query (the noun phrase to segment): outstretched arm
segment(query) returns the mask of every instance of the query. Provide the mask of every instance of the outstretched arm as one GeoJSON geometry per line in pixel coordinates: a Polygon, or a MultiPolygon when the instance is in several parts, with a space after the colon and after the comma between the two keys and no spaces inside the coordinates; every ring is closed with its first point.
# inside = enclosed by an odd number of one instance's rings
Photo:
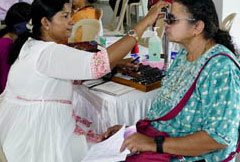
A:
{"type": "MultiPolygon", "coordinates": [[[[219,144],[204,131],[201,131],[196,133],[189,135],[181,137],[166,137],[164,142],[163,143],[163,152],[166,153],[181,155],[186,156],[196,156],[205,154],[213,151],[219,149],[223,149],[227,147],[226,145],[219,144]]],[[[120,151],[124,151],[127,147],[131,152],[138,152],[151,151],[156,152],[157,150],[157,146],[154,140],[154,138],[143,135],[139,133],[136,133],[125,140],[123,143],[120,151]]]]}

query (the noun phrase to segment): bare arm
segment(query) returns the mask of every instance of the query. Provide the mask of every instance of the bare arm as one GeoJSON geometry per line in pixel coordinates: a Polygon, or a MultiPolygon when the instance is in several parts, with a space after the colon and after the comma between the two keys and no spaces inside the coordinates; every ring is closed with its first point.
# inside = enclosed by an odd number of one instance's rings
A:
{"type": "MultiPolygon", "coordinates": [[[[205,154],[213,151],[219,149],[223,149],[227,147],[226,145],[219,144],[204,131],[200,131],[191,135],[189,135],[182,137],[169,137],[165,138],[165,140],[163,144],[163,152],[166,153],[181,155],[186,156],[196,156],[205,154]]],[[[121,150],[122,151],[126,148],[133,152],[138,152],[151,151],[156,152],[156,148],[157,148],[154,138],[148,137],[138,133],[136,133],[125,140],[122,145],[121,150]]]]}
{"type": "Polygon", "coordinates": [[[218,149],[223,149],[227,147],[228,146],[224,145],[218,143],[204,131],[201,131],[196,133],[182,137],[174,138],[166,138],[164,143],[163,144],[163,151],[167,153],[182,155],[189,156],[197,156],[201,155],[214,151],[218,149]]]}
{"type": "MultiPolygon", "coordinates": [[[[109,57],[110,65],[112,69],[117,63],[120,60],[126,55],[127,55],[129,51],[133,48],[136,43],[136,41],[134,38],[127,35],[112,45],[107,48],[107,50],[109,57]]],[[[143,33],[147,28],[147,27],[151,25],[155,22],[158,17],[160,13],[162,8],[168,6],[168,3],[160,1],[159,1],[148,13],[146,17],[137,24],[134,28],[136,31],[139,38],[141,37],[143,33]]]]}

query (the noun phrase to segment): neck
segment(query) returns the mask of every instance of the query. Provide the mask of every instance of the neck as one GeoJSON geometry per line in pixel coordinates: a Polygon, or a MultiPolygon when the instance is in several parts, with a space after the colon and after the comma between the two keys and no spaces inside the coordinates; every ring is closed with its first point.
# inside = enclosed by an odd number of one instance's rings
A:
{"type": "Polygon", "coordinates": [[[216,44],[213,40],[209,39],[207,40],[203,38],[195,37],[197,38],[195,38],[189,42],[183,45],[186,49],[188,53],[187,55],[187,59],[190,63],[191,62],[195,61],[209,49],[216,44]]]}

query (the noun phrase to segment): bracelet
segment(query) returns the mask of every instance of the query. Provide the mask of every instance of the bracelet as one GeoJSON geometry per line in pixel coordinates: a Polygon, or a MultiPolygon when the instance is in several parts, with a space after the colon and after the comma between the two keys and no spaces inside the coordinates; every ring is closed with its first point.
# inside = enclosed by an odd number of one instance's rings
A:
{"type": "Polygon", "coordinates": [[[163,143],[165,139],[165,136],[156,136],[154,139],[155,143],[156,141],[157,149],[157,153],[163,153],[163,143]]]}

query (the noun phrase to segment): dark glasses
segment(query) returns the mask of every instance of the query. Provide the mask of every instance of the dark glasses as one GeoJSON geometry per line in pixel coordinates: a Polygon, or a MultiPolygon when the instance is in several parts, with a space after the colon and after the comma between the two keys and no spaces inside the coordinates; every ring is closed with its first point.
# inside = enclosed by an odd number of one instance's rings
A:
{"type": "Polygon", "coordinates": [[[169,25],[173,24],[177,21],[182,20],[190,21],[194,21],[197,19],[191,18],[176,18],[175,16],[168,12],[166,8],[164,8],[163,7],[162,12],[165,12],[165,17],[164,21],[169,25]]]}

